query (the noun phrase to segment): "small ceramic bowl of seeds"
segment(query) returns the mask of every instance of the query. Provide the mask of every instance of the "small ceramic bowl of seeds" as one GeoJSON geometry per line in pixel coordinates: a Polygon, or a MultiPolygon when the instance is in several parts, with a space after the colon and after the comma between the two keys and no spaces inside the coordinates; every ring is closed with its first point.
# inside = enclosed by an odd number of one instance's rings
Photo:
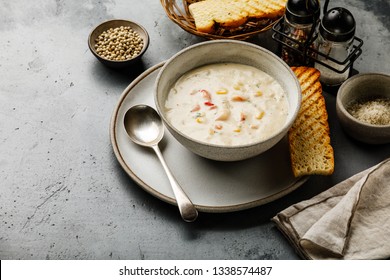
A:
{"type": "Polygon", "coordinates": [[[342,84],[338,91],[336,101],[336,110],[339,121],[344,131],[352,137],[362,142],[370,144],[385,144],[390,143],[390,75],[379,73],[361,73],[350,78],[342,84]]]}
{"type": "Polygon", "coordinates": [[[88,44],[91,51],[98,59],[99,61],[108,66],[114,68],[121,68],[128,67],[138,61],[148,48],[149,42],[149,36],[145,28],[138,24],[132,21],[119,19],[114,19],[102,23],[93,29],[88,38],[88,44]]]}

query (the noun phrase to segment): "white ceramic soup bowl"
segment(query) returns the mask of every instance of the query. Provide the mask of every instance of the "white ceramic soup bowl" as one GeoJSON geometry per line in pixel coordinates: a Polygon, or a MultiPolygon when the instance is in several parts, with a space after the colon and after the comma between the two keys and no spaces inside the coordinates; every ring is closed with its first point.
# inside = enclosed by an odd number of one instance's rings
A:
{"type": "Polygon", "coordinates": [[[216,40],[196,44],[186,48],[179,52],[168,60],[159,72],[155,85],[154,97],[157,110],[170,133],[184,146],[196,154],[209,159],[221,161],[235,161],[242,160],[256,156],[268,150],[281,140],[287,133],[289,129],[292,125],[298,113],[301,103],[301,87],[295,75],[287,64],[274,54],[267,50],[251,43],[232,40],[216,40]],[[167,118],[165,104],[170,90],[178,79],[184,74],[193,69],[210,64],[216,63],[237,63],[252,66],[270,75],[279,82],[287,96],[288,104],[288,114],[286,122],[281,128],[268,138],[245,145],[229,146],[212,144],[197,140],[190,137],[179,130],[172,125],[167,118]]]}

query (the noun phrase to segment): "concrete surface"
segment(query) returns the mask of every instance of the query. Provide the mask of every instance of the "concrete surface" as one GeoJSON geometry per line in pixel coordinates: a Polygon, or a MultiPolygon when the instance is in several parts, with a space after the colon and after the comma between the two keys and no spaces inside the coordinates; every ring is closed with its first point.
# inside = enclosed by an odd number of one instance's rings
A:
{"type": "MultiPolygon", "coordinates": [[[[314,176],[300,188],[284,198],[257,208],[234,213],[218,214],[201,213],[197,222],[190,224],[182,222],[176,208],[149,195],[136,185],[119,166],[113,152],[109,137],[109,125],[112,112],[122,92],[131,81],[146,69],[168,58],[183,48],[204,39],[187,33],[168,19],[159,1],[112,0],[94,1],[57,0],[13,1],[0,0],[0,259],[298,259],[291,246],[270,220],[277,212],[294,203],[313,196],[346,178],[390,156],[390,145],[376,146],[363,145],[347,137],[340,128],[335,113],[335,95],[325,93],[330,120],[332,142],[336,156],[336,172],[330,177],[314,176]],[[114,71],[101,65],[88,49],[87,38],[92,27],[110,18],[127,18],[141,23],[149,31],[151,43],[141,65],[125,71],[114,71]]],[[[357,21],[357,35],[365,41],[362,55],[354,65],[358,72],[379,72],[390,73],[390,1],[349,0],[345,1],[331,1],[331,6],[339,5],[350,9],[357,21]]],[[[251,39],[254,43],[273,49],[275,45],[268,32],[251,39]]]]}

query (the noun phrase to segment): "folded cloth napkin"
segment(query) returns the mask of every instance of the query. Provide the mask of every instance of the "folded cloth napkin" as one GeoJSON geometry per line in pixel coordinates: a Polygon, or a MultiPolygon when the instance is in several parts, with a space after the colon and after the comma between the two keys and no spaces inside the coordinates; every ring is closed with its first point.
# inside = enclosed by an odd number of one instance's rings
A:
{"type": "Polygon", "coordinates": [[[374,166],[357,174],[312,198],[293,205],[282,211],[272,218],[273,220],[294,246],[301,257],[308,259],[390,259],[390,158],[374,166]]]}

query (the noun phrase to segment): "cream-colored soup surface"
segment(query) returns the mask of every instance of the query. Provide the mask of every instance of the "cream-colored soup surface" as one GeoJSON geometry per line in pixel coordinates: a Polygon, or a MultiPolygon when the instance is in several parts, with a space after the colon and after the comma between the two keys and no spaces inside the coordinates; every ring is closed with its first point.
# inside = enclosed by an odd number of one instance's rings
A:
{"type": "Polygon", "coordinates": [[[207,65],[190,71],[179,78],[169,93],[165,105],[167,118],[175,128],[194,139],[213,144],[229,146],[244,145],[265,139],[276,133],[286,122],[288,111],[288,103],[286,95],[282,87],[274,78],[262,71],[251,66],[233,63],[220,63],[207,65]]]}

